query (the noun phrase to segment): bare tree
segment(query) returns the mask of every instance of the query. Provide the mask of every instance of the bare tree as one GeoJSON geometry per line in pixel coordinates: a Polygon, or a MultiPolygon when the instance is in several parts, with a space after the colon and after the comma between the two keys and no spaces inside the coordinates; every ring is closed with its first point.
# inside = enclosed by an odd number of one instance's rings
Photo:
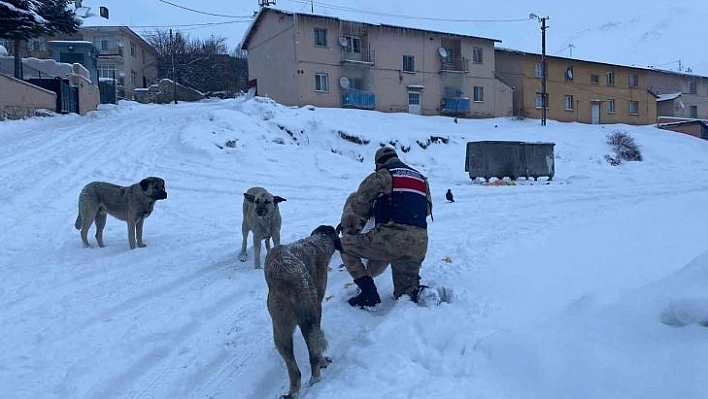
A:
{"type": "Polygon", "coordinates": [[[191,37],[179,31],[174,32],[171,39],[169,31],[158,29],[145,34],[147,40],[157,51],[160,55],[158,62],[158,72],[159,78],[169,78],[205,93],[224,92],[228,95],[245,89],[248,81],[247,62],[245,53],[235,50],[229,55],[226,37],[211,35],[205,39],[191,37]],[[174,58],[176,76],[173,76],[172,62],[174,58]]]}

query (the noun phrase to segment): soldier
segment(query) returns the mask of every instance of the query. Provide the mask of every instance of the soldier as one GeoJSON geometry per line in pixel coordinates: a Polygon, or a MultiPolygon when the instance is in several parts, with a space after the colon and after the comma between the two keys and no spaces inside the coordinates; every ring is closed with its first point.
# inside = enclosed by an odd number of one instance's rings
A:
{"type": "MultiPolygon", "coordinates": [[[[375,228],[363,234],[344,235],[341,240],[343,249],[341,255],[343,263],[359,288],[361,293],[347,300],[351,306],[367,307],[376,305],[381,301],[373,279],[362,262],[361,258],[377,261],[390,262],[394,287],[394,297],[397,299],[403,295],[408,295],[412,301],[418,303],[423,291],[436,291],[420,284],[420,267],[426,255],[428,241],[426,217],[432,213],[432,203],[428,183],[421,173],[401,162],[394,148],[382,147],[375,154],[375,171],[362,181],[351,201],[351,211],[361,219],[359,224],[362,228],[372,208],[375,220],[375,228]]],[[[425,298],[431,297],[429,293],[424,293],[425,298]]]]}

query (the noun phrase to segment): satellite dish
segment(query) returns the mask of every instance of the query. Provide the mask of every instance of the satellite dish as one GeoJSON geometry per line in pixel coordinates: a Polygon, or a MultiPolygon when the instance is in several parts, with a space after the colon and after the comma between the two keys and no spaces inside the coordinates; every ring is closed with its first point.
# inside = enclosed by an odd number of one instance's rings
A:
{"type": "Polygon", "coordinates": [[[447,49],[443,47],[439,47],[438,50],[439,55],[443,58],[447,58],[448,57],[448,53],[447,49]]]}
{"type": "Polygon", "coordinates": [[[572,68],[568,68],[566,72],[567,78],[570,80],[574,79],[573,78],[573,72],[572,68]]]}
{"type": "Polygon", "coordinates": [[[343,47],[348,47],[349,43],[347,39],[348,38],[341,36],[343,37],[339,37],[339,44],[343,47]]]}
{"type": "Polygon", "coordinates": [[[340,87],[344,89],[348,89],[350,86],[350,80],[346,77],[341,77],[339,80],[340,87]]]}

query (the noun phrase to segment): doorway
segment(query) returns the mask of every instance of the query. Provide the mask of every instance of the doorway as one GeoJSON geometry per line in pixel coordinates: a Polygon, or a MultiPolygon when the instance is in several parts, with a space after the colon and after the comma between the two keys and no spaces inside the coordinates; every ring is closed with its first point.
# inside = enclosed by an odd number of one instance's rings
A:
{"type": "Polygon", "coordinates": [[[408,91],[408,112],[412,114],[421,115],[421,93],[416,91],[408,91]]]}

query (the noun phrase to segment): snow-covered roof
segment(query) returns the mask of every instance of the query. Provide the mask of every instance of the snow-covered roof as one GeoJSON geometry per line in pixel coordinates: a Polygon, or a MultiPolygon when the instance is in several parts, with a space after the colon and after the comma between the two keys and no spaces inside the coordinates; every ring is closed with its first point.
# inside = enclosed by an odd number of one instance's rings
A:
{"type": "Polygon", "coordinates": [[[681,92],[678,92],[674,93],[659,94],[657,100],[657,102],[673,100],[677,98],[683,94],[681,92]]]}

